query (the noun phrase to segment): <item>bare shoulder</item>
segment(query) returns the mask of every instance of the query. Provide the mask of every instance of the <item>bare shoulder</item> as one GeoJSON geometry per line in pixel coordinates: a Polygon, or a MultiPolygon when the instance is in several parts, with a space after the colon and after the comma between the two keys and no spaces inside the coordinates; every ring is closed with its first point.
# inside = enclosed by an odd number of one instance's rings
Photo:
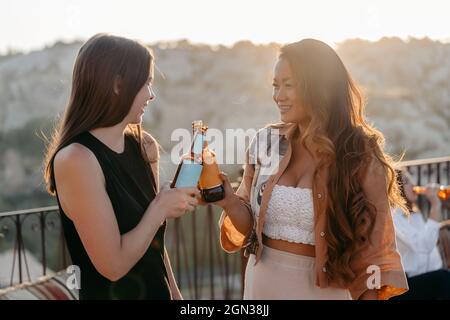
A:
{"type": "Polygon", "coordinates": [[[89,149],[82,145],[77,143],[73,143],[58,151],[55,156],[54,161],[55,178],[61,175],[65,176],[70,175],[79,174],[80,172],[84,172],[84,174],[88,174],[98,172],[101,170],[100,166],[95,156],[89,149]]]}
{"type": "Polygon", "coordinates": [[[59,200],[66,215],[71,218],[79,216],[79,212],[88,212],[84,209],[80,211],[75,208],[87,202],[91,207],[101,199],[98,195],[99,190],[104,189],[105,183],[105,179],[101,167],[93,153],[89,149],[78,143],[72,143],[57,152],[54,159],[54,177],[59,200]],[[73,197],[74,194],[78,196],[73,197]]]}
{"type": "Polygon", "coordinates": [[[89,149],[78,143],[73,143],[61,149],[56,153],[55,158],[55,165],[62,166],[71,166],[84,163],[88,163],[95,159],[95,157],[89,149]]]}
{"type": "Polygon", "coordinates": [[[155,138],[149,133],[145,131],[144,130],[142,135],[143,143],[143,144],[148,158],[150,162],[155,162],[159,160],[159,144],[155,138]]]}

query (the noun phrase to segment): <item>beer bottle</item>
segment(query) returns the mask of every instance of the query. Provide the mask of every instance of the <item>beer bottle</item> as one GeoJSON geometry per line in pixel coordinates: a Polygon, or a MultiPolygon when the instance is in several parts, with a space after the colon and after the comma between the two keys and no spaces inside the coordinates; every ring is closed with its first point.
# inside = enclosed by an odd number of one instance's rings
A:
{"type": "Polygon", "coordinates": [[[171,185],[172,188],[179,187],[198,187],[198,183],[203,167],[203,147],[205,139],[205,129],[201,120],[192,122],[193,140],[190,148],[190,152],[182,156],[181,160],[177,168],[176,173],[171,185]]]}
{"type": "MultiPolygon", "coordinates": [[[[450,195],[450,186],[447,186],[441,185],[438,190],[438,197],[443,201],[449,199],[450,195]]],[[[413,188],[413,192],[415,192],[417,194],[424,194],[426,191],[426,187],[424,186],[414,186],[413,188]]]]}
{"type": "MultiPolygon", "coordinates": [[[[201,192],[203,199],[207,202],[215,202],[223,199],[225,195],[225,191],[220,175],[219,168],[216,161],[216,157],[214,152],[208,148],[208,144],[206,139],[204,143],[203,156],[203,167],[199,182],[199,188],[201,192]]],[[[208,128],[206,126],[205,130],[208,128]]]]}

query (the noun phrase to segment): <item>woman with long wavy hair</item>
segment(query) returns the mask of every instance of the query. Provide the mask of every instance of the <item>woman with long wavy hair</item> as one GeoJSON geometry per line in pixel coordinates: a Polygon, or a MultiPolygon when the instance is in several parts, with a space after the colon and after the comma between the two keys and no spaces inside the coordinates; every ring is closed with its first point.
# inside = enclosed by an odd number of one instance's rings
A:
{"type": "Polygon", "coordinates": [[[224,209],[219,223],[221,228],[221,245],[226,252],[234,252],[245,247],[245,254],[250,254],[245,275],[244,299],[386,299],[403,293],[408,289],[405,275],[396,246],[390,207],[398,206],[404,209],[404,203],[399,193],[392,160],[383,150],[383,135],[365,120],[363,98],[341,60],[332,48],[318,40],[307,39],[282,47],[274,69],[273,86],[273,98],[279,110],[282,123],[260,129],[248,147],[243,182],[234,194],[226,175],[221,176],[227,189],[225,199],[215,203],[224,209]]]}
{"type": "Polygon", "coordinates": [[[97,34],[90,39],[80,48],[74,66],[70,99],[63,118],[54,134],[46,155],[44,176],[49,193],[57,197],[65,239],[74,265],[78,265],[80,272],[80,299],[182,299],[176,284],[164,243],[166,219],[178,217],[196,206],[199,192],[196,188],[175,189],[159,191],[158,176],[159,151],[157,141],[141,128],[143,112],[155,97],[152,89],[154,58],[150,49],[136,41],[106,34],[97,34]]]}

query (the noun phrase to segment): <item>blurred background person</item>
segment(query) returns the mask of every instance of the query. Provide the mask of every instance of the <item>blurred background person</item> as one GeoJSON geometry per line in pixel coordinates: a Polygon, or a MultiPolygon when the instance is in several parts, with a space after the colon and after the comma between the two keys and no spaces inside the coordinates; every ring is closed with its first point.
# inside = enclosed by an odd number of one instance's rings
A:
{"type": "Polygon", "coordinates": [[[419,207],[419,195],[413,190],[414,184],[414,180],[408,171],[404,169],[399,172],[400,187],[411,215],[407,216],[398,210],[394,211],[393,218],[396,231],[397,246],[402,258],[402,262],[408,279],[409,291],[403,295],[394,298],[401,300],[424,299],[450,299],[450,272],[444,268],[438,245],[439,236],[441,227],[448,224],[448,221],[443,221],[441,200],[438,196],[439,185],[434,183],[426,185],[424,195],[429,202],[430,206],[428,217],[425,217],[424,212],[419,207]]]}

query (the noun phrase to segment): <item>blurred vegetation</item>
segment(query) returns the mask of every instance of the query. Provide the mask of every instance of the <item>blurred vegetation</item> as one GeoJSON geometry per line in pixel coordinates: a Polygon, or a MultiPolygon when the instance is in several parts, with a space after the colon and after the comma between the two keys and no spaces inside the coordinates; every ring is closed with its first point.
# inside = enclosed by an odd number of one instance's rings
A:
{"type": "MultiPolygon", "coordinates": [[[[42,177],[42,163],[46,147],[46,138],[50,138],[54,123],[52,119],[44,117],[31,120],[22,127],[10,130],[6,132],[0,132],[0,149],[4,156],[7,151],[16,154],[21,163],[20,167],[21,171],[17,176],[24,175],[27,179],[27,186],[14,191],[10,186],[11,182],[6,172],[6,168],[11,164],[6,162],[9,161],[0,155],[0,211],[19,210],[52,205],[56,205],[56,200],[46,193],[42,177]]],[[[12,172],[13,178],[15,172],[12,172]]]]}

